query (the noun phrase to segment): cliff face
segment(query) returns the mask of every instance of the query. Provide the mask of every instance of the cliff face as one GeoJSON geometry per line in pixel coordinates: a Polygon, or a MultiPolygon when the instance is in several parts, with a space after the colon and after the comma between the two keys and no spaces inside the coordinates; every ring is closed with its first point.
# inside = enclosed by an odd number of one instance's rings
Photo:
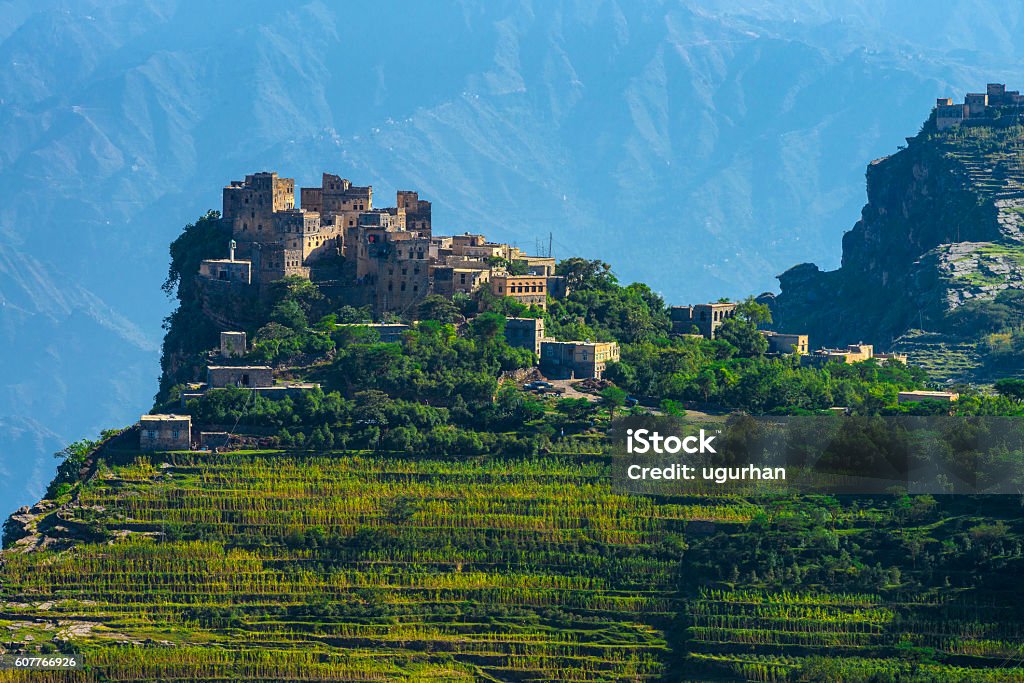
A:
{"type": "Polygon", "coordinates": [[[841,268],[825,273],[812,264],[797,265],[779,276],[781,294],[768,298],[777,329],[810,333],[813,345],[835,345],[864,341],[888,348],[912,330],[944,330],[949,313],[966,302],[992,299],[1002,290],[1024,284],[1024,193],[1022,163],[1024,132],[1021,127],[967,127],[938,133],[929,125],[896,154],[872,162],[866,171],[868,201],[853,229],[844,235],[841,268]]]}

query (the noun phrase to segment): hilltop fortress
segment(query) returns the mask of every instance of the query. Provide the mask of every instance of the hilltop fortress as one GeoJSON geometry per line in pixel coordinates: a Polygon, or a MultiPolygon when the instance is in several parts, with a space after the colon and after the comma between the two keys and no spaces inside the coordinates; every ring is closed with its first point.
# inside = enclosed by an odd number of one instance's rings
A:
{"type": "Polygon", "coordinates": [[[229,227],[232,238],[227,259],[206,259],[200,265],[200,278],[211,299],[226,288],[240,294],[257,294],[270,283],[292,275],[344,290],[344,298],[355,305],[371,305],[376,317],[386,313],[406,313],[431,293],[450,297],[459,293],[472,294],[487,286],[496,296],[510,296],[525,304],[545,308],[548,294],[564,294],[565,286],[555,274],[552,256],[528,256],[510,244],[490,242],[481,234],[433,235],[431,205],[414,191],[397,191],[395,207],[374,208],[372,186],[355,186],[347,179],[324,172],[320,187],[303,187],[300,191],[301,207],[295,206],[295,181],[272,172],[258,172],[231,183],[223,189],[222,222],[229,227]]]}

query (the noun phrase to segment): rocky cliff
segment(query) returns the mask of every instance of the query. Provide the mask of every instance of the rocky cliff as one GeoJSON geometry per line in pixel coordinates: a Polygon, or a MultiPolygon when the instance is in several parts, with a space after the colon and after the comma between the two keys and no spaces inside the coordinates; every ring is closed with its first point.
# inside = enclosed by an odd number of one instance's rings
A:
{"type": "MultiPolygon", "coordinates": [[[[1022,288],[1024,273],[1024,127],[1002,124],[996,121],[938,132],[930,121],[895,154],[870,162],[866,173],[868,201],[857,224],[844,235],[841,268],[827,272],[808,262],[794,267],[779,276],[781,294],[765,297],[771,304],[777,329],[809,333],[814,345],[836,345],[862,341],[906,350],[920,361],[935,352],[936,343],[947,346],[979,341],[975,330],[957,330],[953,322],[957,309],[970,302],[992,302],[1002,291],[1022,288]]],[[[970,378],[971,369],[932,368],[947,378],[970,378]]],[[[968,365],[979,365],[975,357],[968,365]]]]}

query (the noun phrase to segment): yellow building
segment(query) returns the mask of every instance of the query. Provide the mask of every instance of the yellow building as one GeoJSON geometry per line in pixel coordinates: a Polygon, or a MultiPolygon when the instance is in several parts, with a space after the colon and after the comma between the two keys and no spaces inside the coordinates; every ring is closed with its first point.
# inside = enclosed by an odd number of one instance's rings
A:
{"type": "Polygon", "coordinates": [[[546,310],[547,290],[547,280],[546,276],[524,275],[495,275],[490,278],[491,290],[494,295],[499,297],[508,296],[513,298],[525,305],[536,305],[546,310]]]}

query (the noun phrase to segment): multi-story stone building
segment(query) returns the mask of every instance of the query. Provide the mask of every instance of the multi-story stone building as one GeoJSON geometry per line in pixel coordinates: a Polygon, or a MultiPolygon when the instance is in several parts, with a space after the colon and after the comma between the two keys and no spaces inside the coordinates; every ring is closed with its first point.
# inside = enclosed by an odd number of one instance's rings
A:
{"type": "Polygon", "coordinates": [[[695,328],[698,334],[708,339],[714,339],[718,329],[725,320],[734,316],[737,304],[732,302],[717,302],[712,303],[697,304],[689,306],[674,306],[670,308],[670,318],[672,326],[672,332],[676,334],[691,334],[695,328]]]}
{"type": "Polygon", "coordinates": [[[543,276],[529,275],[492,275],[490,279],[491,292],[496,296],[502,297],[506,296],[514,298],[520,303],[529,306],[537,306],[542,309],[546,309],[547,295],[547,278],[543,276]]]}
{"type": "Polygon", "coordinates": [[[615,342],[593,342],[541,340],[540,369],[548,376],[554,378],[601,378],[608,362],[618,362],[620,358],[619,345],[615,342]]]}
{"type": "Polygon", "coordinates": [[[543,318],[521,318],[513,317],[507,319],[504,334],[507,342],[510,346],[530,349],[539,359],[541,354],[541,344],[545,339],[545,330],[543,318]]]}
{"type": "Polygon", "coordinates": [[[333,174],[323,173],[321,187],[303,187],[300,191],[301,207],[306,210],[319,213],[325,222],[336,223],[343,228],[352,228],[357,225],[359,213],[373,210],[372,199],[372,186],[361,187],[352,185],[350,181],[333,174]]]}
{"type": "Polygon", "coordinates": [[[404,215],[404,229],[417,233],[422,237],[430,237],[432,233],[432,213],[431,202],[420,199],[416,191],[401,190],[397,192],[396,203],[397,213],[404,215]]]}
{"type": "Polygon", "coordinates": [[[433,278],[433,293],[449,297],[459,294],[471,294],[479,290],[483,285],[489,281],[491,271],[490,267],[464,267],[438,265],[432,266],[433,278]]]}

